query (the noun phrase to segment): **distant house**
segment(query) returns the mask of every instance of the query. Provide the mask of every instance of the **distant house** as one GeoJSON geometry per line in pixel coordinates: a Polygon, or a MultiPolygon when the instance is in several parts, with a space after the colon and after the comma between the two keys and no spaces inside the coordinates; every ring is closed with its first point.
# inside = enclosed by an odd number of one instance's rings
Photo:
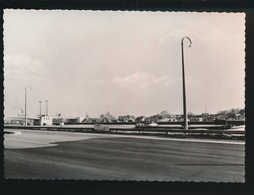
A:
{"type": "Polygon", "coordinates": [[[113,121],[109,119],[110,118],[105,117],[103,118],[102,119],[102,123],[109,123],[113,121]]]}
{"type": "Polygon", "coordinates": [[[78,123],[80,123],[86,118],[84,117],[77,117],[76,119],[78,123]]]}
{"type": "Polygon", "coordinates": [[[157,122],[174,122],[178,121],[176,117],[166,117],[163,119],[158,119],[157,122]]]}
{"type": "MultiPolygon", "coordinates": [[[[184,116],[182,115],[176,115],[177,119],[176,117],[177,121],[182,122],[184,121],[184,116]]],[[[191,121],[189,117],[187,121],[191,121]]]]}
{"type": "Polygon", "coordinates": [[[78,122],[78,118],[66,118],[66,123],[77,123],[78,122]]]}
{"type": "Polygon", "coordinates": [[[87,117],[80,122],[82,123],[92,123],[93,121],[93,119],[88,117],[87,117]]]}
{"type": "Polygon", "coordinates": [[[135,121],[137,123],[139,123],[144,122],[146,117],[144,116],[140,116],[136,118],[135,121]]]}
{"type": "Polygon", "coordinates": [[[202,113],[203,122],[204,121],[213,121],[214,119],[214,115],[212,115],[208,113],[202,113]]]}
{"type": "Polygon", "coordinates": [[[135,122],[135,117],[134,118],[130,118],[129,117],[128,122],[135,122]]]}
{"type": "Polygon", "coordinates": [[[157,122],[169,122],[176,121],[176,119],[175,115],[172,115],[172,118],[171,115],[167,114],[164,115],[162,116],[163,115],[159,115],[157,119],[157,122]]]}
{"type": "Polygon", "coordinates": [[[162,119],[158,119],[157,122],[169,122],[171,120],[168,118],[164,118],[162,119]]]}
{"type": "Polygon", "coordinates": [[[224,120],[228,119],[228,118],[227,114],[218,114],[214,116],[214,120],[224,120]]]}
{"type": "Polygon", "coordinates": [[[113,122],[117,122],[117,120],[114,116],[109,113],[111,112],[106,112],[105,114],[101,114],[100,117],[102,120],[102,122],[107,123],[113,122]]]}
{"type": "Polygon", "coordinates": [[[117,119],[112,119],[113,124],[114,123],[116,123],[121,122],[117,119]]]}
{"type": "Polygon", "coordinates": [[[108,113],[109,114],[101,115],[100,118],[102,119],[102,123],[113,123],[111,122],[115,123],[119,122],[117,119],[108,113]]]}
{"type": "Polygon", "coordinates": [[[159,116],[161,115],[152,115],[154,116],[147,117],[145,120],[145,121],[150,123],[151,122],[157,122],[159,120],[159,116]]]}
{"type": "Polygon", "coordinates": [[[202,122],[203,120],[203,119],[202,115],[192,115],[194,116],[190,117],[190,121],[195,122],[202,122]]]}
{"type": "Polygon", "coordinates": [[[119,121],[123,122],[127,122],[125,123],[130,122],[135,122],[135,117],[131,115],[125,115],[127,116],[123,116],[119,117],[119,121]]]}
{"type": "Polygon", "coordinates": [[[237,113],[233,113],[235,114],[230,114],[228,118],[228,120],[245,120],[245,116],[244,118],[241,114],[237,113]]]}
{"type": "Polygon", "coordinates": [[[209,113],[202,113],[202,117],[205,118],[205,117],[209,117],[209,113]]]}
{"type": "Polygon", "coordinates": [[[100,118],[94,118],[93,121],[93,123],[102,123],[102,120],[104,119],[100,118]]]}
{"type": "Polygon", "coordinates": [[[52,120],[52,124],[57,125],[58,125],[65,122],[65,120],[61,117],[53,117],[52,120]]]}

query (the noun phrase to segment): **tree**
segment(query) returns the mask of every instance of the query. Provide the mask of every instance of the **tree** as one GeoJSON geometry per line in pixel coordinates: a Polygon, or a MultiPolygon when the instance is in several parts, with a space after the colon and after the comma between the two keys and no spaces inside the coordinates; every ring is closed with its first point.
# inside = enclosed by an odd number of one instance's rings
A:
{"type": "Polygon", "coordinates": [[[166,110],[163,111],[159,114],[163,117],[166,117],[164,116],[168,115],[168,111],[166,110]]]}
{"type": "Polygon", "coordinates": [[[118,116],[118,119],[121,123],[123,120],[123,116],[118,116]]]}
{"type": "Polygon", "coordinates": [[[239,112],[239,114],[242,114],[240,115],[245,116],[245,109],[241,109],[239,112]]]}
{"type": "Polygon", "coordinates": [[[230,113],[235,114],[235,113],[239,113],[239,110],[241,109],[237,108],[232,108],[230,111],[230,113]]]}
{"type": "Polygon", "coordinates": [[[219,111],[216,113],[220,114],[224,114],[222,115],[227,114],[230,112],[227,110],[222,110],[224,111],[219,111]]]}

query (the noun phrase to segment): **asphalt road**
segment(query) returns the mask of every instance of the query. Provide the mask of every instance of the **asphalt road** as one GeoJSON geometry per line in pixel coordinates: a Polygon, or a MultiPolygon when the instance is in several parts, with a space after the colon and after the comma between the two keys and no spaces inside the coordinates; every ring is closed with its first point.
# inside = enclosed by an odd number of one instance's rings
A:
{"type": "Polygon", "coordinates": [[[78,179],[101,180],[128,180],[171,181],[194,181],[198,182],[202,181],[206,182],[210,181],[215,182],[244,182],[244,175],[245,171],[244,160],[244,144],[240,143],[199,141],[191,140],[163,139],[137,138],[130,136],[99,135],[55,132],[31,131],[25,130],[19,134],[5,135],[5,178],[40,179],[78,179]]]}

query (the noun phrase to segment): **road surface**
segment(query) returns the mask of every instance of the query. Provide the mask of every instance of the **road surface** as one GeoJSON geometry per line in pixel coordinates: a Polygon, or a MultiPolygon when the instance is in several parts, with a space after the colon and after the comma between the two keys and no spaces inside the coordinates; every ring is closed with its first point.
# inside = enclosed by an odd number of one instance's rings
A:
{"type": "Polygon", "coordinates": [[[169,181],[222,182],[244,182],[244,176],[245,172],[244,159],[245,154],[244,142],[197,140],[191,140],[177,139],[119,135],[78,133],[56,132],[25,130],[12,130],[17,134],[5,134],[5,139],[4,143],[5,147],[5,178],[42,179],[74,179],[107,180],[169,181]]]}

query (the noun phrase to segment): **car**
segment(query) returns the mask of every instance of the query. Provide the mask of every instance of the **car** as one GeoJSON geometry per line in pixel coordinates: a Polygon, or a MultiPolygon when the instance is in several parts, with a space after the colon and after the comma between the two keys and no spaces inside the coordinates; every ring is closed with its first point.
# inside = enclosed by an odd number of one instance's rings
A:
{"type": "Polygon", "coordinates": [[[145,123],[136,123],[135,126],[136,127],[138,128],[143,127],[147,127],[149,125],[145,123]]]}

